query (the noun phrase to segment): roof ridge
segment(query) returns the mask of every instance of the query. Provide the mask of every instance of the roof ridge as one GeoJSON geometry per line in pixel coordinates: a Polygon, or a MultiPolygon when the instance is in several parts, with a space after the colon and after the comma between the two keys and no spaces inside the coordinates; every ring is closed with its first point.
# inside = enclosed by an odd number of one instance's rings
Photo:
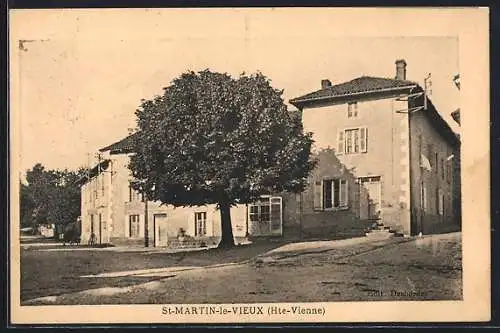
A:
{"type": "MultiPolygon", "coordinates": [[[[363,75],[361,76],[356,78],[350,81],[353,81],[357,79],[365,78],[372,79],[380,79],[392,81],[403,82],[409,82],[416,83],[415,81],[411,80],[404,79],[404,80],[399,79],[391,77],[376,76],[370,75],[363,75]]],[[[350,82],[349,80],[348,82],[350,82]]]]}
{"type": "Polygon", "coordinates": [[[289,100],[292,102],[304,102],[308,100],[315,100],[346,96],[354,94],[365,93],[370,93],[372,92],[402,89],[414,85],[418,85],[418,82],[407,80],[401,80],[394,78],[390,78],[364,75],[363,76],[357,77],[349,81],[343,82],[319,89],[296,98],[289,100]]]}

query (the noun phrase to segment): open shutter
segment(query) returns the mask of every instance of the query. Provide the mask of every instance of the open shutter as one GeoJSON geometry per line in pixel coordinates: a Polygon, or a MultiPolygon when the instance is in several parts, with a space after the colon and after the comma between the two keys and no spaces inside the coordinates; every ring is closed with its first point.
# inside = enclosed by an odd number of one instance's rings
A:
{"type": "Polygon", "coordinates": [[[360,130],[360,152],[367,152],[367,128],[365,127],[361,127],[360,130]]]}
{"type": "Polygon", "coordinates": [[[314,191],[314,198],[313,209],[316,210],[321,210],[323,209],[322,200],[322,181],[315,181],[314,184],[313,193],[314,191]]]}
{"type": "Polygon", "coordinates": [[[342,130],[341,129],[338,133],[338,146],[337,153],[340,154],[344,153],[344,131],[342,130]]]}
{"type": "Polygon", "coordinates": [[[347,207],[348,205],[348,181],[346,180],[340,180],[340,206],[343,207],[347,207]]]}

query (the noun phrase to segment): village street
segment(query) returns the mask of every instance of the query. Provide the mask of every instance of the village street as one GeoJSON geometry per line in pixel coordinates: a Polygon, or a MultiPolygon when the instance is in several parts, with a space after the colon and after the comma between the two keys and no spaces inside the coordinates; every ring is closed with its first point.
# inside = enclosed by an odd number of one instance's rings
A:
{"type": "Polygon", "coordinates": [[[146,304],[287,302],[342,301],[353,300],[452,300],[461,299],[461,233],[453,233],[415,238],[396,238],[378,241],[361,238],[333,241],[323,241],[281,244],[266,243],[243,246],[230,251],[210,250],[182,253],[164,253],[160,251],[126,252],[104,249],[85,250],[71,249],[26,249],[22,251],[21,264],[22,271],[21,298],[23,305],[48,304],[146,304]]]}

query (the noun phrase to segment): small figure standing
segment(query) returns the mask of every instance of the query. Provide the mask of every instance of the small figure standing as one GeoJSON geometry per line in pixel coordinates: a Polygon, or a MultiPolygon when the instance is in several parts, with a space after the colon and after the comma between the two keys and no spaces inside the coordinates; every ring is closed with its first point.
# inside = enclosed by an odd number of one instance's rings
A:
{"type": "Polygon", "coordinates": [[[91,246],[95,245],[96,241],[96,236],[94,232],[92,232],[89,239],[88,244],[89,245],[91,246]]]}

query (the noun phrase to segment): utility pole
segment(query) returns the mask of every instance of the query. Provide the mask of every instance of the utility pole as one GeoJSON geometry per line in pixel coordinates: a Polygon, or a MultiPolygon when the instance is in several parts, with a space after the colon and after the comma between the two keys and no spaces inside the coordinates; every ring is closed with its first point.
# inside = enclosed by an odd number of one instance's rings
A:
{"type": "Polygon", "coordinates": [[[145,247],[149,247],[149,240],[148,213],[148,200],[147,195],[143,187],[143,196],[145,204],[144,206],[145,208],[144,227],[145,247]]]}
{"type": "MultiPolygon", "coordinates": [[[[99,180],[101,176],[101,154],[99,153],[97,153],[97,158],[98,162],[97,167],[97,174],[95,182],[96,192],[96,196],[97,198],[97,193],[99,193],[99,180]]],[[[102,213],[99,213],[99,244],[102,244],[102,213]]],[[[101,202],[102,200],[102,196],[100,200],[101,202]]]]}
{"type": "Polygon", "coordinates": [[[299,194],[299,239],[302,240],[303,238],[302,221],[303,217],[302,216],[302,205],[303,195],[301,191],[299,194]]]}

